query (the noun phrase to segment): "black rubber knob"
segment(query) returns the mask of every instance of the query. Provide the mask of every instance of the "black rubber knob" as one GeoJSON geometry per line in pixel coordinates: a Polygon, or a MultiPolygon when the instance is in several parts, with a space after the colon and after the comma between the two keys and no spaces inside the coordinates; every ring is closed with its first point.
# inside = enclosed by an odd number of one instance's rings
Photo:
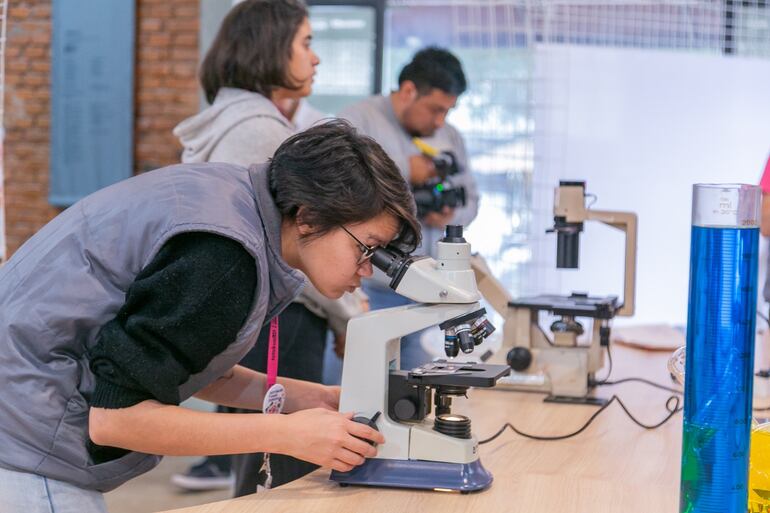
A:
{"type": "Polygon", "coordinates": [[[507,362],[512,369],[516,371],[523,371],[530,367],[532,360],[532,353],[528,348],[520,347],[515,347],[509,351],[507,355],[507,362]]]}
{"type": "Polygon", "coordinates": [[[409,420],[413,419],[417,411],[417,408],[413,401],[407,398],[402,398],[395,403],[394,408],[394,413],[399,420],[409,420]]]}
{"type": "MultiPolygon", "coordinates": [[[[377,431],[379,431],[376,425],[376,419],[380,416],[380,412],[377,412],[371,419],[364,416],[355,416],[351,419],[355,422],[364,424],[377,431]]],[[[373,446],[378,445],[374,441],[360,437],[356,437],[369,444],[373,446]]]]}

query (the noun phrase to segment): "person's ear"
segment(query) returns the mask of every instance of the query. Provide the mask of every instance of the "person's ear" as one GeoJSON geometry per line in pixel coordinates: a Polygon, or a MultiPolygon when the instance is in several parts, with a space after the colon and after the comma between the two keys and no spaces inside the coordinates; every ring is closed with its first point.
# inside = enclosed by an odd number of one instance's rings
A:
{"type": "Polygon", "coordinates": [[[295,217],[294,221],[297,231],[300,236],[305,236],[313,233],[314,228],[311,224],[307,222],[307,210],[305,206],[300,206],[295,217]]]}
{"type": "Polygon", "coordinates": [[[399,91],[402,97],[406,103],[412,103],[416,100],[419,95],[419,93],[415,84],[415,83],[410,80],[405,80],[401,85],[399,91]]]}

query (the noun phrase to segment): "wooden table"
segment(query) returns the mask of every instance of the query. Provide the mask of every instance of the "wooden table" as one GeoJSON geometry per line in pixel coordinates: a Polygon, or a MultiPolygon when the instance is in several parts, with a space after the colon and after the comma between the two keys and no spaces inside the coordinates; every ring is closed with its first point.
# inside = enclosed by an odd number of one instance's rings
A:
{"type": "MultiPolygon", "coordinates": [[[[545,442],[526,439],[508,430],[496,440],[480,447],[481,461],[494,476],[494,483],[485,491],[467,494],[341,486],[328,480],[329,470],[319,470],[302,479],[267,492],[196,507],[173,510],[177,513],[247,513],[251,512],[330,513],[492,512],[519,513],[563,512],[580,513],[677,513],[678,507],[682,417],[681,412],[659,429],[648,431],[634,424],[616,403],[599,416],[587,430],[572,439],[545,442]]],[[[583,425],[596,407],[542,403],[543,394],[491,390],[470,390],[469,400],[455,400],[454,411],[471,415],[474,432],[481,440],[493,434],[506,422],[512,422],[520,431],[541,435],[557,435],[573,431],[583,425]]],[[[667,414],[664,405],[670,393],[637,383],[600,387],[595,395],[608,398],[616,393],[636,417],[647,424],[657,423],[667,414]]],[[[654,353],[614,346],[613,355],[615,362],[612,379],[634,376],[644,377],[662,384],[671,384],[666,367],[667,352],[654,353]]]]}

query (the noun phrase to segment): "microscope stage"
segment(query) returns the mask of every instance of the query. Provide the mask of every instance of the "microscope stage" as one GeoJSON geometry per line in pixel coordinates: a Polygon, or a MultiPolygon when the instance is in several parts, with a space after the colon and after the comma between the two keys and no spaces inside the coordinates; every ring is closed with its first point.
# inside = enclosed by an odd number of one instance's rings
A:
{"type": "Polygon", "coordinates": [[[507,365],[480,364],[471,362],[454,362],[438,361],[426,364],[409,372],[406,381],[411,384],[420,385],[449,385],[465,387],[494,387],[498,379],[509,374],[512,369],[507,365]]]}
{"type": "Polygon", "coordinates": [[[531,297],[519,298],[508,303],[508,307],[519,308],[526,308],[537,311],[549,311],[556,315],[579,317],[586,317],[602,319],[612,319],[623,306],[616,296],[610,296],[598,297],[585,294],[575,293],[569,296],[545,294],[531,297]]]}

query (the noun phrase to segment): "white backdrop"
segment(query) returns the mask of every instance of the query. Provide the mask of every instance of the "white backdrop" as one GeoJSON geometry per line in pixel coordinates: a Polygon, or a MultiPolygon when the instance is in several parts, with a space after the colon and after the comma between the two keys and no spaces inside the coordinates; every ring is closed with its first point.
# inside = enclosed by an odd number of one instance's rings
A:
{"type": "MultiPolygon", "coordinates": [[[[588,191],[599,196],[595,209],[635,211],[639,218],[636,314],[628,323],[686,323],[692,183],[703,182],[734,182],[757,184],[770,150],[770,60],[732,58],[675,52],[559,46],[541,46],[536,51],[536,78],[532,89],[535,102],[535,191],[538,231],[551,223],[552,189],[559,179],[585,179],[588,191]]],[[[549,292],[587,291],[593,294],[622,294],[623,239],[619,231],[594,223],[588,224],[581,238],[580,269],[576,271],[555,270],[555,237],[541,237],[535,248],[535,258],[555,271],[540,274],[539,285],[549,292]]]]}

